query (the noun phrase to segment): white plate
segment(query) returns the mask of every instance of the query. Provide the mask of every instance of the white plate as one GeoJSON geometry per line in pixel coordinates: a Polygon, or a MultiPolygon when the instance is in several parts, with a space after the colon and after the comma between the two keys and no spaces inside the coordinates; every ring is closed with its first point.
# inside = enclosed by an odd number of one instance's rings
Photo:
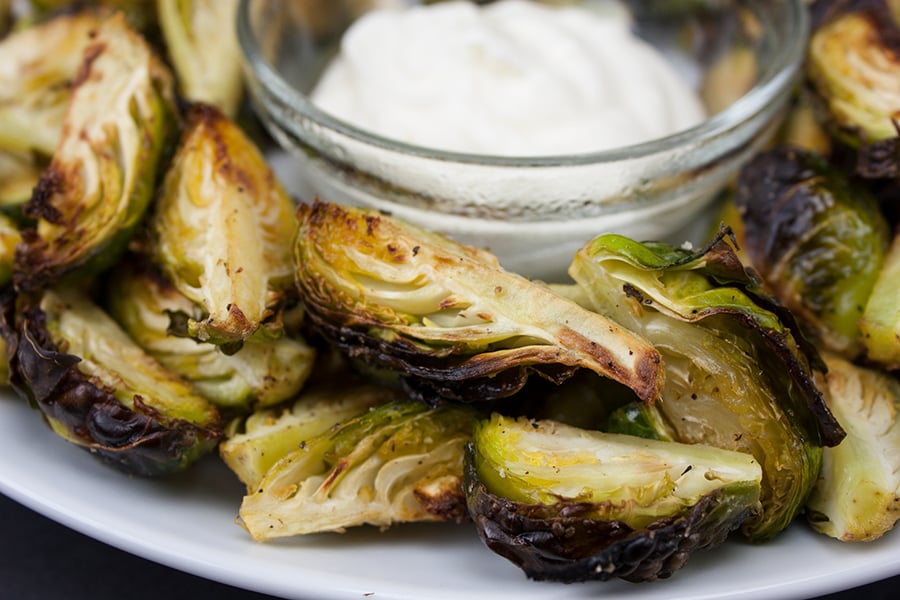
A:
{"type": "Polygon", "coordinates": [[[799,522],[772,543],[753,547],[736,539],[715,550],[694,557],[668,581],[636,585],[617,581],[574,585],[529,582],[517,568],[484,548],[471,526],[433,525],[398,526],[384,533],[365,527],[343,535],[325,534],[268,544],[254,543],[234,521],[242,495],[241,485],[217,459],[211,458],[173,480],[157,481],[126,477],[53,434],[43,424],[39,414],[9,392],[0,392],[0,491],[56,521],[109,544],[159,563],[224,583],[287,598],[326,600],[338,599],[415,600],[535,600],[603,598],[607,600],[640,597],[644,599],[748,599],[805,598],[845,589],[900,573],[900,535],[895,532],[874,543],[849,546],[815,534],[799,522]]]}

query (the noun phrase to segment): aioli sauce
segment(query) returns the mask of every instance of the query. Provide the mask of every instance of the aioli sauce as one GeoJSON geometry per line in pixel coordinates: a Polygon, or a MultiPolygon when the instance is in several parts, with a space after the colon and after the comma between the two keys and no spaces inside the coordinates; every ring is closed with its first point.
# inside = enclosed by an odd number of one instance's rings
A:
{"type": "Polygon", "coordinates": [[[603,11],[574,6],[552,7],[525,0],[503,0],[483,7],[467,2],[450,2],[399,9],[377,9],[364,15],[343,35],[339,54],[329,65],[311,97],[321,109],[349,123],[391,139],[429,148],[475,154],[506,156],[536,156],[584,153],[631,145],[687,129],[705,118],[704,108],[693,90],[655,49],[632,33],[629,19],[620,4],[601,4],[603,11]]]}

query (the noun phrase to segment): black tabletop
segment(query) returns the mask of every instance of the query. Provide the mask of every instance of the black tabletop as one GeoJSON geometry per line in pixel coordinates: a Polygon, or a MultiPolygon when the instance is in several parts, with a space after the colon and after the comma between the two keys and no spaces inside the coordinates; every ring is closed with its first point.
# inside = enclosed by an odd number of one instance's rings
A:
{"type": "MultiPolygon", "coordinates": [[[[196,600],[206,598],[221,600],[274,600],[269,596],[245,591],[171,569],[113,548],[56,523],[0,494],[0,598],[19,600],[119,600],[125,598],[132,600],[196,600]]],[[[900,596],[900,576],[884,581],[824,597],[828,600],[894,600],[900,596]]]]}

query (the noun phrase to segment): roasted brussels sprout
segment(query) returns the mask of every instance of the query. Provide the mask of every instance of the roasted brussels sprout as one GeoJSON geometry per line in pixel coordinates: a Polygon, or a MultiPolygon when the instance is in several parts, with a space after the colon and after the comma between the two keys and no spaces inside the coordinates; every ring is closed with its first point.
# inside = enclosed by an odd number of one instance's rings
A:
{"type": "Polygon", "coordinates": [[[235,22],[238,0],[157,0],[160,25],[168,53],[184,95],[190,100],[204,102],[218,107],[227,115],[233,117],[236,113],[242,97],[243,83],[241,68],[242,58],[236,35],[235,22]]]}
{"type": "Polygon", "coordinates": [[[490,420],[478,422],[468,454],[464,486],[470,513],[487,545],[516,564],[532,579],[569,582],[620,578],[637,582],[666,578],[683,566],[693,552],[720,544],[759,507],[761,468],[752,455],[699,445],[680,444],[585,430],[549,421],[507,418],[494,414],[490,420]]]}
{"type": "Polygon", "coordinates": [[[827,386],[830,406],[847,430],[847,438],[836,447],[826,449],[818,480],[807,502],[807,517],[812,527],[823,534],[848,542],[869,541],[878,538],[893,528],[900,517],[900,399],[900,382],[883,372],[857,366],[839,357],[826,357],[828,365],[827,386]]]}
{"type": "Polygon", "coordinates": [[[165,178],[151,222],[154,239],[154,258],[176,288],[200,307],[204,316],[198,320],[187,314],[183,334],[198,340],[223,346],[232,351],[252,337],[277,337],[281,332],[278,311],[293,290],[293,270],[291,260],[291,241],[297,228],[293,203],[253,143],[236,124],[214,107],[195,103],[187,113],[185,129],[172,165],[165,178]]]}
{"type": "Polygon", "coordinates": [[[706,247],[696,251],[657,243],[641,244],[613,234],[599,236],[577,253],[569,271],[584,297],[580,302],[648,338],[662,354],[666,377],[661,396],[657,403],[639,405],[643,426],[652,428],[663,439],[706,445],[752,454],[763,468],[761,512],[743,525],[742,531],[754,541],[764,540],[784,529],[797,514],[818,474],[823,444],[835,445],[845,434],[832,416],[814,382],[809,360],[820,366],[818,356],[805,340],[793,338],[791,315],[760,292],[756,281],[735,257],[724,230],[706,247]]]}
{"type": "Polygon", "coordinates": [[[97,29],[101,22],[100,15],[89,12],[60,16],[45,23],[13,33],[0,42],[0,150],[24,153],[35,153],[48,157],[52,155],[59,141],[72,86],[82,62],[83,51],[91,42],[91,32],[97,29]]]}
{"type": "Polygon", "coordinates": [[[741,173],[735,199],[744,227],[743,246],[753,264],[779,299],[796,314],[808,331],[828,349],[852,359],[863,351],[863,342],[859,322],[882,265],[889,240],[889,229],[875,199],[867,188],[850,180],[842,171],[831,166],[816,154],[796,148],[780,147],[755,156],[741,173]]]}
{"type": "Polygon", "coordinates": [[[50,427],[60,436],[129,473],[144,476],[159,476],[183,469],[201,456],[211,451],[223,435],[217,411],[185,382],[144,353],[108,315],[81,294],[70,290],[44,291],[39,303],[31,305],[23,295],[17,301],[7,298],[4,307],[4,333],[9,351],[10,381],[17,392],[41,410],[50,427]]]}
{"type": "Polygon", "coordinates": [[[264,541],[280,537],[326,531],[343,531],[346,527],[367,524],[385,527],[398,522],[447,520],[458,521],[465,518],[466,512],[461,483],[465,444],[471,439],[475,416],[468,406],[448,404],[434,409],[411,399],[386,404],[343,422],[318,436],[311,437],[269,469],[264,478],[244,497],[240,510],[240,521],[255,540],[264,541]]]}
{"type": "Polygon", "coordinates": [[[142,217],[153,194],[158,165],[177,127],[175,107],[170,74],[142,39],[127,26],[120,14],[104,20],[85,52],[82,65],[73,87],[63,133],[50,165],[43,173],[25,210],[27,214],[39,220],[37,226],[22,233],[24,241],[17,252],[15,282],[20,290],[30,291],[40,289],[77,270],[82,274],[105,269],[117,259],[142,217]]]}
{"type": "Polygon", "coordinates": [[[829,11],[823,22],[813,33],[808,45],[806,69],[811,89],[826,116],[823,120],[836,137],[853,146],[894,137],[897,133],[894,124],[900,104],[900,60],[898,56],[898,26],[885,2],[881,1],[853,2],[838,10],[829,11]]]}
{"type": "Polygon", "coordinates": [[[333,380],[312,385],[305,389],[291,406],[259,410],[229,427],[234,430],[220,446],[219,451],[223,460],[246,486],[251,491],[255,490],[270,468],[283,457],[303,446],[304,442],[326,433],[332,428],[375,407],[402,399],[401,392],[391,388],[359,382],[347,373],[342,373],[333,380]]]}
{"type": "Polygon", "coordinates": [[[866,305],[859,325],[869,360],[879,364],[890,370],[900,370],[900,293],[898,293],[898,282],[900,282],[900,231],[895,236],[887,255],[884,261],[866,305]]]}
{"type": "Polygon", "coordinates": [[[318,202],[300,207],[300,228],[294,245],[298,285],[310,319],[322,333],[344,351],[371,364],[396,371],[413,395],[430,402],[440,399],[489,401],[509,396],[521,389],[532,372],[559,383],[582,367],[627,385],[644,401],[654,401],[663,382],[659,354],[646,341],[604,317],[555,294],[549,287],[503,270],[493,255],[374,212],[318,202]]]}
{"type": "Polygon", "coordinates": [[[162,364],[193,384],[198,392],[221,408],[245,413],[252,408],[270,406],[292,398],[301,388],[311,373],[316,352],[301,339],[285,336],[272,340],[247,342],[233,355],[225,355],[214,345],[168,334],[169,313],[190,313],[194,308],[193,303],[172,286],[154,267],[137,257],[129,257],[123,265],[115,267],[109,274],[110,285],[105,295],[109,312],[138,344],[162,364]]]}

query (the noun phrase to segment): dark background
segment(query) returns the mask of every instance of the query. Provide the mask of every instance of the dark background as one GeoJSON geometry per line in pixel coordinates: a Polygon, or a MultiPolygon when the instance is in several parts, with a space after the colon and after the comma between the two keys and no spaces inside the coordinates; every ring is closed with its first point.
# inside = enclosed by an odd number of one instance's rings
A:
{"type": "MultiPolygon", "coordinates": [[[[241,590],[183,573],[134,556],[92,539],[54,522],[0,494],[0,598],[14,600],[161,600],[202,600],[208,598],[219,600],[274,600],[271,596],[241,590]]],[[[844,592],[823,597],[828,600],[894,600],[900,597],[900,576],[844,592]]]]}

